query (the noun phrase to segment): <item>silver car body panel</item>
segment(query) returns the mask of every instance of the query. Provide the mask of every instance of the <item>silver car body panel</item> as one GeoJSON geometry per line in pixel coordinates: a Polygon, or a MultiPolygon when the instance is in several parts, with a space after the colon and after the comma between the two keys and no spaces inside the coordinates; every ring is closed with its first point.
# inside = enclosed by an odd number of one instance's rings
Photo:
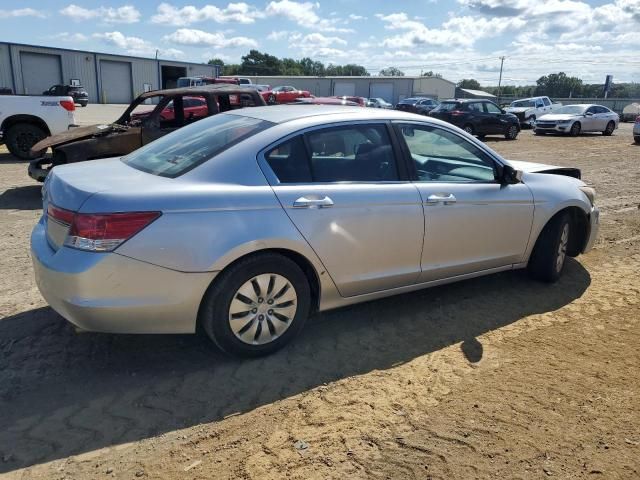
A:
{"type": "Polygon", "coordinates": [[[46,203],[85,213],[133,211],[161,211],[163,215],[111,253],[84,252],[62,246],[60,237],[52,246],[46,235],[46,214],[34,229],[31,246],[38,284],[46,300],[66,318],[83,329],[127,333],[194,332],[199,305],[209,284],[230,264],[248,254],[271,249],[288,250],[306,259],[315,272],[320,286],[319,310],[324,310],[471,277],[525,266],[537,236],[550,218],[561,209],[571,206],[580,208],[592,218],[597,217],[586,196],[578,188],[583,182],[564,176],[533,173],[554,167],[513,161],[514,168],[524,169],[523,183],[514,185],[393,182],[361,182],[325,184],[279,185],[259,155],[265,148],[305,129],[333,126],[346,122],[414,121],[446,128],[482,149],[501,166],[510,163],[473,137],[444,122],[393,110],[314,106],[259,107],[227,113],[271,120],[277,124],[239,143],[176,179],[161,177],[138,171],[115,158],[55,167],[44,186],[46,203]],[[333,202],[333,208],[293,208],[294,201],[305,195],[329,196],[333,202]],[[454,205],[429,205],[423,200],[433,193],[453,193],[457,201],[454,205]]]}

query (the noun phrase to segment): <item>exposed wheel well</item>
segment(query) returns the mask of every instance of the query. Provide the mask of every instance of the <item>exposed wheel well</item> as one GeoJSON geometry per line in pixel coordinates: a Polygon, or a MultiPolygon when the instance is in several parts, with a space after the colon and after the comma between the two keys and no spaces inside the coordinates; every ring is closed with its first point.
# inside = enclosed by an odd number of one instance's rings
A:
{"type": "Polygon", "coordinates": [[[36,116],[20,114],[21,115],[14,115],[9,117],[4,120],[0,128],[4,133],[11,127],[17,124],[25,123],[30,124],[37,126],[45,131],[49,136],[51,133],[46,123],[40,118],[36,116]]]}
{"type": "MultiPolygon", "coordinates": [[[[319,309],[320,293],[320,283],[317,272],[309,260],[302,255],[291,250],[274,248],[270,249],[259,250],[240,257],[225,267],[222,271],[226,270],[236,263],[249,257],[256,256],[266,253],[275,253],[286,257],[296,263],[301,269],[308,280],[311,294],[310,313],[314,313],[319,309]]],[[[198,323],[197,328],[200,328],[199,322],[200,314],[206,295],[204,294],[200,304],[198,316],[198,323]]],[[[215,278],[207,289],[207,293],[216,282],[215,278]]]]}
{"type": "Polygon", "coordinates": [[[553,217],[549,219],[540,233],[541,233],[553,219],[563,214],[568,213],[570,217],[571,221],[570,236],[567,254],[572,257],[576,257],[583,251],[588,239],[589,229],[589,220],[587,215],[580,207],[568,207],[556,213],[553,217]]]}

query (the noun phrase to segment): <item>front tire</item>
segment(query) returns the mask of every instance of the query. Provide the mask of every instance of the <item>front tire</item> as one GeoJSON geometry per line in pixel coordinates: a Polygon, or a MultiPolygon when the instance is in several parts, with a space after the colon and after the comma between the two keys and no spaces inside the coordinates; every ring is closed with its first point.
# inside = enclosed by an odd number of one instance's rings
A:
{"type": "Polygon", "coordinates": [[[511,125],[509,126],[508,126],[506,131],[504,135],[507,140],[514,140],[517,138],[519,131],[518,132],[518,127],[515,125],[511,125]]]}
{"type": "Polygon", "coordinates": [[[304,273],[298,265],[287,257],[273,253],[265,253],[251,256],[239,261],[220,274],[206,293],[199,315],[199,321],[207,334],[220,349],[231,355],[246,357],[257,357],[272,353],[283,347],[301,331],[309,314],[311,296],[309,283],[304,273]]]}
{"type": "Polygon", "coordinates": [[[272,94],[268,96],[267,103],[271,105],[277,104],[276,103],[276,96],[272,94]]]}
{"type": "Polygon", "coordinates": [[[611,136],[613,133],[615,129],[615,123],[612,121],[610,121],[607,125],[605,130],[602,132],[604,136],[611,136]]]}
{"type": "Polygon", "coordinates": [[[31,160],[43,155],[45,151],[31,153],[30,148],[48,135],[42,128],[35,125],[26,123],[21,123],[11,126],[6,134],[5,142],[10,153],[19,158],[25,160],[31,160]]]}
{"type": "Polygon", "coordinates": [[[537,280],[549,283],[554,283],[560,278],[565,264],[571,233],[571,223],[569,215],[565,212],[552,218],[542,231],[535,245],[528,264],[528,271],[531,277],[537,280]]]}
{"type": "Polygon", "coordinates": [[[581,125],[579,122],[575,122],[571,127],[570,132],[569,132],[571,136],[576,137],[580,135],[581,129],[581,125]]]}
{"type": "Polygon", "coordinates": [[[475,134],[474,133],[474,129],[472,125],[471,124],[467,124],[463,126],[463,130],[467,133],[471,135],[475,134]]]}

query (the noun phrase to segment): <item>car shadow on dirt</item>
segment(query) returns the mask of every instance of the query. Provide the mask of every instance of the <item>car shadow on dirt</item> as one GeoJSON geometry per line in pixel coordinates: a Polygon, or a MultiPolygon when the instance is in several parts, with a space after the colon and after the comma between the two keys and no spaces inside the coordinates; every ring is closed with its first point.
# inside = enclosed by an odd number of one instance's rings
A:
{"type": "Polygon", "coordinates": [[[42,208],[42,184],[10,188],[0,194],[0,209],[38,210],[42,208]]]}
{"type": "Polygon", "coordinates": [[[478,337],[534,314],[554,311],[580,297],[590,285],[590,275],[577,261],[570,259],[560,283],[549,285],[530,281],[524,272],[509,272],[366,303],[318,315],[311,320],[299,338],[287,348],[267,358],[244,360],[223,357],[203,336],[76,334],[73,328],[49,308],[39,308],[0,320],[0,460],[0,473],[101,448],[139,440],[183,428],[218,421],[231,414],[242,413],[337,380],[378,370],[388,369],[462,341],[461,352],[470,363],[482,359],[483,349],[478,337]]]}

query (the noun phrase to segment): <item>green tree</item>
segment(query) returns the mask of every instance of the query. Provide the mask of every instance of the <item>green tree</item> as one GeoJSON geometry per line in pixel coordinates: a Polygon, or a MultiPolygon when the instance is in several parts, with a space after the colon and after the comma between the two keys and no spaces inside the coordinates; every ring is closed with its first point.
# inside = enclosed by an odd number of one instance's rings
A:
{"type": "Polygon", "coordinates": [[[439,73],[435,73],[431,70],[426,72],[421,72],[421,76],[428,77],[442,78],[442,75],[439,73]]]}
{"type": "Polygon", "coordinates": [[[583,84],[582,80],[576,77],[569,77],[563,72],[555,73],[546,76],[542,76],[536,81],[537,87],[535,91],[536,95],[544,95],[552,97],[557,97],[564,98],[572,96],[580,96],[583,91],[583,84]]]}
{"type": "Polygon", "coordinates": [[[274,56],[266,53],[262,53],[257,50],[253,49],[246,55],[241,57],[240,73],[244,75],[281,75],[283,69],[281,60],[274,56]]]}
{"type": "Polygon", "coordinates": [[[395,67],[388,67],[381,70],[380,69],[379,75],[382,76],[396,76],[400,77],[405,75],[405,73],[399,69],[395,67]]]}
{"type": "Polygon", "coordinates": [[[212,65],[219,65],[222,67],[226,66],[225,65],[225,63],[222,59],[218,58],[211,58],[207,63],[207,64],[212,65]]]}
{"type": "Polygon", "coordinates": [[[282,74],[285,75],[298,76],[303,75],[303,68],[299,61],[289,58],[284,58],[281,60],[282,66],[282,74]]]}
{"type": "Polygon", "coordinates": [[[457,85],[457,87],[461,88],[477,90],[481,90],[482,87],[478,81],[474,79],[464,79],[460,81],[459,81],[457,85]]]}
{"type": "Polygon", "coordinates": [[[300,64],[302,68],[303,75],[308,76],[324,76],[326,72],[325,65],[321,62],[315,61],[308,57],[300,59],[300,64]]]}

